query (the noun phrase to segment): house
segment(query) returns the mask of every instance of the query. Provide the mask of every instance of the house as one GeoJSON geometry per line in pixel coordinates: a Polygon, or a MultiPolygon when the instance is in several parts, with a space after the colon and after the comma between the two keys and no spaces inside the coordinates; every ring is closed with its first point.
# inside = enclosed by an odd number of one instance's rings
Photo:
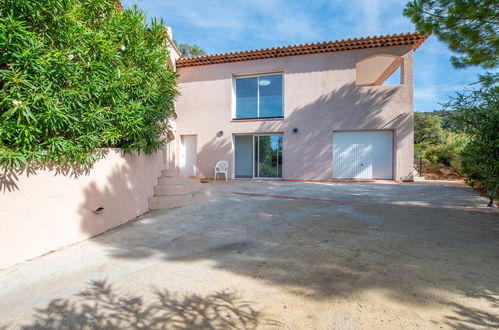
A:
{"type": "Polygon", "coordinates": [[[123,154],[117,149],[105,149],[107,155],[86,172],[62,171],[49,166],[0,178],[0,227],[2,231],[0,242],[0,269],[99,234],[124,223],[152,209],[175,207],[199,201],[204,195],[199,181],[177,176],[177,167],[184,176],[212,178],[216,161],[226,160],[230,163],[229,178],[255,178],[295,180],[372,179],[411,180],[413,165],[413,52],[427,38],[414,33],[310,44],[182,59],[173,42],[171,29],[166,29],[166,39],[170,52],[169,64],[179,73],[178,85],[180,92],[176,104],[177,119],[172,121],[166,148],[150,155],[139,153],[123,154]],[[396,85],[387,85],[395,76],[399,78],[396,85]]]}
{"type": "Polygon", "coordinates": [[[177,59],[176,68],[179,74],[178,85],[180,93],[176,105],[175,147],[171,151],[170,166],[178,167],[183,175],[201,178],[212,178],[215,164],[220,160],[226,160],[230,163],[229,178],[304,180],[366,179],[411,180],[413,171],[413,52],[428,38],[417,33],[400,34],[334,41],[177,59]],[[385,83],[389,77],[397,74],[398,80],[390,86],[385,83]]]}

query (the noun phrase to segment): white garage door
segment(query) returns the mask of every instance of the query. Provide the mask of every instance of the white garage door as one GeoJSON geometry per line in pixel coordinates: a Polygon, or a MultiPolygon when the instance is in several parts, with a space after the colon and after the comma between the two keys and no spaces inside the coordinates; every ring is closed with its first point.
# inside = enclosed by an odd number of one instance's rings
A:
{"type": "Polygon", "coordinates": [[[333,177],[340,179],[392,179],[393,147],[393,135],[392,131],[350,131],[346,132],[333,132],[333,177]]]}

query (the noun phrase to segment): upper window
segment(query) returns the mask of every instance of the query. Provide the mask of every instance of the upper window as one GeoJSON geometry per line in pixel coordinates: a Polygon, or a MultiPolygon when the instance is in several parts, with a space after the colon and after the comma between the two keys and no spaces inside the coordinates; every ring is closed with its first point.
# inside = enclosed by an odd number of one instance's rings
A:
{"type": "Polygon", "coordinates": [[[249,77],[235,78],[236,102],[236,119],[270,118],[283,117],[283,102],[282,79],[282,74],[271,74],[249,77]]]}

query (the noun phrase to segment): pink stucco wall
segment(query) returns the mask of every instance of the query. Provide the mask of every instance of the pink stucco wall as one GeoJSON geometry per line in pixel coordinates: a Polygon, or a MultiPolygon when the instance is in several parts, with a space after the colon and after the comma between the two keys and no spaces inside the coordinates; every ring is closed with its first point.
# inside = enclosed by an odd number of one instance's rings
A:
{"type": "Polygon", "coordinates": [[[152,155],[121,155],[119,151],[110,149],[105,158],[100,160],[89,171],[78,171],[70,170],[66,173],[59,173],[55,170],[41,169],[29,175],[25,173],[0,181],[0,269],[41,255],[66,245],[81,241],[124,223],[148,211],[148,197],[152,196],[160,171],[165,168],[165,153],[162,151],[152,155]],[[99,206],[104,208],[102,214],[93,213],[99,206]]]}
{"type": "Polygon", "coordinates": [[[233,135],[253,133],[283,133],[283,179],[324,180],[332,179],[332,133],[336,130],[361,130],[388,129],[394,131],[394,180],[408,180],[412,179],[413,157],[413,52],[411,46],[399,46],[382,48],[287,57],[241,62],[178,68],[180,94],[176,106],[178,117],[176,121],[176,135],[197,135],[197,177],[211,177],[216,160],[227,159],[231,164],[231,176],[234,175],[234,158],[233,135]],[[284,97],[284,120],[231,122],[233,107],[233,76],[238,75],[262,73],[283,71],[284,97]],[[403,57],[403,84],[398,86],[355,87],[355,66],[356,62],[373,54],[390,54],[403,57]],[[293,128],[299,128],[299,134],[291,134],[293,128]],[[217,138],[217,131],[224,131],[224,135],[217,138]]]}

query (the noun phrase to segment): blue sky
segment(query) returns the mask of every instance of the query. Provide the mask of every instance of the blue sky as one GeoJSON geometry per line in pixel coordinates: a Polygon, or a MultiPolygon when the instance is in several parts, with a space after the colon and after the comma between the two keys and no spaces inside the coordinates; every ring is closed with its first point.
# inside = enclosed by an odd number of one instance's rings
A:
{"type": "MultiPolygon", "coordinates": [[[[162,17],[173,30],[176,41],[199,45],[210,54],[332,40],[415,31],[414,25],[402,13],[406,1],[400,0],[172,0],[122,0],[123,5],[127,7],[135,3],[151,17],[162,17]]],[[[415,53],[414,79],[415,89],[415,111],[429,111],[441,109],[440,103],[446,102],[449,96],[476,81],[481,70],[476,68],[461,70],[454,69],[450,62],[451,52],[432,35],[415,53]]]]}

